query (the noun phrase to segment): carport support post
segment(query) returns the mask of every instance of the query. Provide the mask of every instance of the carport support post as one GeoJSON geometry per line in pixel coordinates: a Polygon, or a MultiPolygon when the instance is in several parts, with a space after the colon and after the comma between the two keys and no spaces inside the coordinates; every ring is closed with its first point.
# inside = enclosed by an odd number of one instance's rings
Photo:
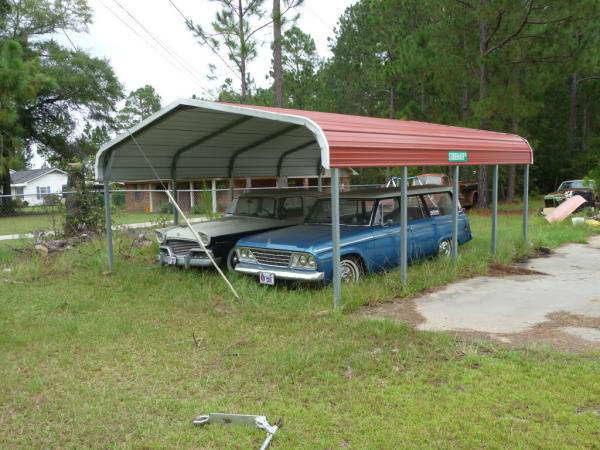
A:
{"type": "Polygon", "coordinates": [[[458,213],[459,181],[459,166],[457,165],[453,167],[453,182],[452,191],[453,203],[452,226],[452,244],[451,248],[452,256],[452,261],[455,265],[457,263],[458,245],[458,213]]]}
{"type": "MultiPolygon", "coordinates": [[[[172,194],[174,201],[178,203],[177,186],[176,181],[174,178],[172,181],[172,194]]],[[[177,208],[173,207],[173,223],[178,226],[178,222],[179,218],[177,208]]]]}
{"type": "Polygon", "coordinates": [[[334,304],[334,309],[339,309],[341,305],[340,250],[340,234],[339,211],[339,169],[335,168],[331,168],[331,193],[332,229],[333,276],[334,304]]]}
{"type": "Polygon", "coordinates": [[[497,242],[497,220],[498,198],[498,176],[499,166],[494,164],[493,169],[492,192],[492,225],[491,248],[491,252],[492,256],[496,256],[497,242]]]}
{"type": "Polygon", "coordinates": [[[524,168],[524,184],[523,203],[524,201],[523,208],[523,241],[527,242],[528,222],[528,194],[529,188],[528,190],[529,184],[529,166],[527,163],[524,168]]]}
{"type": "Polygon", "coordinates": [[[113,252],[112,229],[112,217],[110,193],[109,184],[106,180],[103,184],[104,190],[105,214],[106,237],[107,239],[108,264],[109,272],[113,272],[113,252]]]}
{"type": "Polygon", "coordinates": [[[406,166],[402,168],[401,191],[401,231],[400,254],[401,280],[403,284],[407,284],[407,238],[408,236],[407,229],[407,167],[406,166]]]}

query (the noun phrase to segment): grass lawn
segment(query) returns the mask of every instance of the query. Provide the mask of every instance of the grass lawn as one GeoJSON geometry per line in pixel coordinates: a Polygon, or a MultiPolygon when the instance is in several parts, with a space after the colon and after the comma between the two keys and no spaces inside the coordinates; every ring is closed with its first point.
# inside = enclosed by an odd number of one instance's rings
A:
{"type": "MultiPolygon", "coordinates": [[[[0,217],[0,235],[29,233],[37,231],[49,231],[60,230],[64,223],[64,211],[59,213],[34,215],[25,215],[13,217],[0,217]]],[[[171,215],[136,212],[130,212],[122,210],[118,210],[113,213],[113,225],[119,225],[150,222],[158,224],[167,223],[173,219],[171,215]]],[[[188,218],[196,218],[201,216],[195,215],[189,215],[188,218]]]]}
{"type": "MultiPolygon", "coordinates": [[[[210,426],[200,430],[190,424],[195,415],[216,412],[263,414],[273,421],[281,416],[285,424],[272,443],[272,449],[323,448],[566,448],[595,448],[600,441],[600,354],[566,354],[543,348],[513,349],[484,341],[467,341],[442,333],[420,332],[405,324],[361,318],[352,312],[369,303],[414,295],[418,291],[488,270],[490,218],[475,211],[470,216],[476,239],[460,249],[459,267],[455,268],[446,260],[430,260],[410,266],[408,287],[401,287],[398,271],[368,277],[357,286],[344,286],[345,312],[332,312],[332,288],[269,288],[241,275],[230,277],[244,299],[235,301],[214,271],[188,271],[160,267],[152,263],[156,248],[137,249],[129,258],[118,256],[115,274],[105,275],[104,242],[95,242],[49,259],[15,256],[7,246],[0,245],[0,372],[0,448],[99,447],[244,449],[258,447],[265,433],[249,428],[210,426]]],[[[592,231],[588,226],[550,225],[532,214],[530,235],[532,245],[554,247],[569,241],[583,242],[592,231]]],[[[499,218],[499,261],[506,262],[531,251],[519,242],[521,225],[519,216],[506,215],[499,218]]]]}

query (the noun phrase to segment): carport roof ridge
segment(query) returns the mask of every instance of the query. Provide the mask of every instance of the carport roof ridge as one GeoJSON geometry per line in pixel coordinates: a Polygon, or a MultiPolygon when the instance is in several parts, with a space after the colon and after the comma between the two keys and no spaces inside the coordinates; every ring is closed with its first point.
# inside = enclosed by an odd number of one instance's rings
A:
{"type": "Polygon", "coordinates": [[[314,175],[321,168],[462,165],[501,164],[532,164],[533,152],[528,142],[519,135],[413,121],[388,119],[260,106],[209,102],[197,100],[179,100],[162,109],[102,147],[96,155],[96,179],[122,181],[154,178],[152,170],[146,163],[130,138],[129,132],[137,139],[161,178],[284,176],[314,175]],[[449,152],[461,152],[466,160],[461,162],[451,162],[449,152]]]}

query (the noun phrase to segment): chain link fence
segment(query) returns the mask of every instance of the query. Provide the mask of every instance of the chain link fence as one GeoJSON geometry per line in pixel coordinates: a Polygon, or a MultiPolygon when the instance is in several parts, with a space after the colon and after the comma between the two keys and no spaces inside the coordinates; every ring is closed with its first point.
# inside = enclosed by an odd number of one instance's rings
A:
{"type": "MultiPolygon", "coordinates": [[[[69,197],[80,194],[75,192],[41,192],[34,194],[0,195],[0,240],[5,240],[32,237],[37,233],[59,235],[63,234],[67,220],[69,197]]],[[[165,188],[172,189],[172,184],[150,183],[115,186],[110,190],[113,228],[146,228],[156,226],[165,226],[173,222],[173,209],[165,192],[165,188]]],[[[209,188],[198,189],[194,188],[201,183],[187,183],[178,183],[177,200],[179,206],[189,218],[195,221],[212,219],[226,213],[231,203],[231,189],[215,183],[209,188]]],[[[97,186],[87,191],[93,212],[103,225],[104,222],[104,192],[97,186]]],[[[312,190],[316,191],[320,188],[316,185],[310,185],[277,187],[272,185],[253,187],[237,186],[233,190],[233,197],[237,198],[240,194],[268,189],[312,190]]],[[[346,180],[342,180],[341,191],[378,187],[383,184],[352,184],[346,180]]],[[[328,195],[331,189],[327,184],[321,187],[323,195],[328,195]]]]}

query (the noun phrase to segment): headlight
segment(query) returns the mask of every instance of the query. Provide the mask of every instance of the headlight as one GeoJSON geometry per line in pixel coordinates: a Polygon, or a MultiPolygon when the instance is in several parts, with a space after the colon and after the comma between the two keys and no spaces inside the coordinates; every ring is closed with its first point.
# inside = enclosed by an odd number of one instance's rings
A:
{"type": "Polygon", "coordinates": [[[155,231],[155,234],[157,239],[160,245],[161,244],[164,242],[165,236],[162,232],[158,231],[155,231]]]}
{"type": "Polygon", "coordinates": [[[306,253],[299,253],[292,256],[292,263],[291,267],[300,268],[308,268],[312,269],[316,268],[316,261],[314,256],[310,254],[306,253]]]}
{"type": "Polygon", "coordinates": [[[203,233],[199,233],[199,235],[201,242],[204,246],[208,246],[210,242],[210,237],[203,233]]]}
{"type": "Polygon", "coordinates": [[[240,259],[254,261],[255,258],[251,250],[247,248],[242,248],[238,249],[238,254],[240,259]]]}

